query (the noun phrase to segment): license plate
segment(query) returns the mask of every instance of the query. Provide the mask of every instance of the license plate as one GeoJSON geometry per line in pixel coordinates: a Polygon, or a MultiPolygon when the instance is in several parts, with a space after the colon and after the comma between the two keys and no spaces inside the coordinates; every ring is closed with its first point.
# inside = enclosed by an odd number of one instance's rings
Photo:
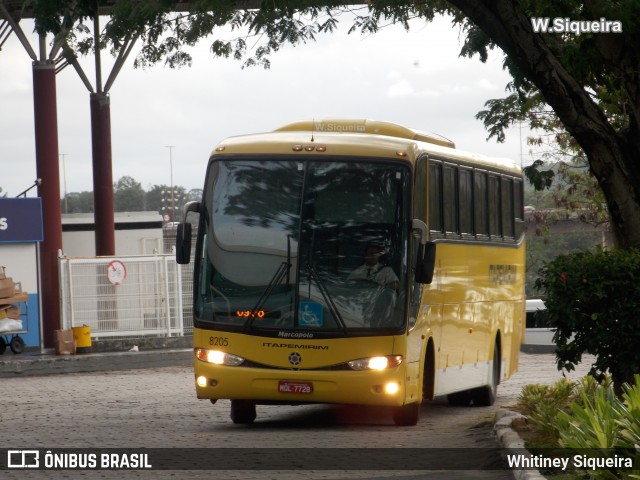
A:
{"type": "Polygon", "coordinates": [[[310,382],[297,382],[283,381],[279,381],[278,386],[278,391],[282,393],[305,394],[311,394],[313,391],[313,384],[310,382]]]}

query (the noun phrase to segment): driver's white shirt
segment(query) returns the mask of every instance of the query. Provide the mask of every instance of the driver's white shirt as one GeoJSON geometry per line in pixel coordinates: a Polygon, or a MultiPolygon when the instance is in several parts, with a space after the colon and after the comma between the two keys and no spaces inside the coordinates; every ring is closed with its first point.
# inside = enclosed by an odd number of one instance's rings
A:
{"type": "Polygon", "coordinates": [[[348,277],[349,280],[369,280],[384,286],[394,282],[398,282],[399,280],[391,267],[378,263],[377,265],[371,266],[364,264],[358,267],[351,272],[348,277]]]}

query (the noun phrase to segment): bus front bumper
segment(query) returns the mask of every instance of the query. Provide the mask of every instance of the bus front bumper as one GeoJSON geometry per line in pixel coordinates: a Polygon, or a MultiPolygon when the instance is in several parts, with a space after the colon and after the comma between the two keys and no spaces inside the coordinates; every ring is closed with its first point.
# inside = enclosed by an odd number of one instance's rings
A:
{"type": "Polygon", "coordinates": [[[195,359],[194,367],[197,398],[203,399],[238,399],[271,402],[294,403],[322,403],[397,406],[418,401],[418,399],[405,399],[404,365],[383,371],[285,370],[212,365],[195,359]]]}

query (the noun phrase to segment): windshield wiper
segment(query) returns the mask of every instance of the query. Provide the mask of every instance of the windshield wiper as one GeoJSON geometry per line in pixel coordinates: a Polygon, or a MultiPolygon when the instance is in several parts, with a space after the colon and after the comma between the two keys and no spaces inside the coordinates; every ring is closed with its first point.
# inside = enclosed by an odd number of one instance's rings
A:
{"type": "Polygon", "coordinates": [[[285,276],[288,278],[289,271],[291,266],[291,262],[282,262],[274,274],[265,290],[252,310],[249,318],[245,322],[244,327],[250,329],[258,313],[263,307],[275,287],[281,283],[285,276]]]}
{"type": "Polygon", "coordinates": [[[327,288],[318,273],[314,265],[310,264],[307,267],[308,270],[312,279],[315,279],[322,296],[325,302],[328,306],[334,318],[346,334],[347,332],[347,327],[327,288]]]}

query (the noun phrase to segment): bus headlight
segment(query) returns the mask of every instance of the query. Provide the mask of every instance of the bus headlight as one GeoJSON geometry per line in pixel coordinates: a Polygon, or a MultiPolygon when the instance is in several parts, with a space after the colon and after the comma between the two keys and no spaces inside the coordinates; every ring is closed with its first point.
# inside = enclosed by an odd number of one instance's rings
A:
{"type": "Polygon", "coordinates": [[[355,370],[383,370],[396,367],[402,363],[403,357],[398,355],[393,355],[389,356],[380,356],[364,358],[351,361],[348,362],[349,367],[355,370]]]}
{"type": "Polygon", "coordinates": [[[218,365],[236,366],[240,365],[244,362],[244,358],[228,353],[216,350],[208,350],[199,348],[195,348],[195,356],[201,361],[218,365]]]}

